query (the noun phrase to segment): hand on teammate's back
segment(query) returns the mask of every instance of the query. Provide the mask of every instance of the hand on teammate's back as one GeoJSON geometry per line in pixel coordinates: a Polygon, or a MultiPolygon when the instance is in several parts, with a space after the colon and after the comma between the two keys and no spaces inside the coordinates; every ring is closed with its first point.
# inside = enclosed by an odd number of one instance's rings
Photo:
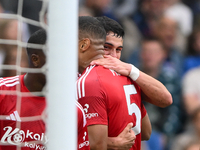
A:
{"type": "Polygon", "coordinates": [[[130,76],[129,75],[131,71],[131,67],[132,68],[131,64],[125,63],[118,59],[109,55],[104,55],[104,58],[99,59],[95,60],[94,60],[89,64],[94,65],[101,65],[106,68],[111,69],[117,72],[122,75],[126,76],[130,76]]]}
{"type": "Polygon", "coordinates": [[[120,145],[119,149],[125,150],[129,150],[135,142],[136,137],[134,132],[131,128],[133,127],[133,123],[129,123],[124,129],[118,136],[120,140],[119,141],[119,145],[120,145]]]}

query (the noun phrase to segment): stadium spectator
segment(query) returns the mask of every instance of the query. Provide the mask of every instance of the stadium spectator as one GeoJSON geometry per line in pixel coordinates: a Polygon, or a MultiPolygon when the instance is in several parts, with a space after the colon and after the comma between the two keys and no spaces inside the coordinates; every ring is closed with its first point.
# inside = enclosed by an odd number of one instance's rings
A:
{"type": "MultiPolygon", "coordinates": [[[[18,30],[18,23],[20,23],[16,20],[12,19],[2,19],[1,17],[0,22],[0,31],[1,29],[0,35],[0,39],[7,40],[12,40],[16,42],[17,44],[16,40],[18,39],[18,35],[20,32],[21,36],[21,39],[18,40],[22,41],[26,41],[25,40],[27,41],[27,39],[26,35],[24,31],[25,30],[18,30]]],[[[16,45],[6,44],[0,44],[0,64],[3,64],[4,61],[6,61],[5,58],[7,56],[10,54],[11,49],[15,49],[16,47],[16,45]]],[[[2,75],[2,70],[0,70],[0,75],[2,75]]]]}
{"type": "Polygon", "coordinates": [[[188,6],[189,6],[192,11],[194,20],[193,23],[194,26],[198,21],[199,23],[200,13],[200,9],[199,4],[200,6],[200,1],[198,0],[189,0],[191,1],[185,0],[181,0],[188,6]]]}
{"type": "Polygon", "coordinates": [[[188,71],[184,76],[182,81],[183,95],[183,99],[186,112],[189,116],[190,115],[194,112],[195,108],[196,110],[199,106],[200,108],[200,80],[198,80],[200,73],[200,67],[196,67],[188,71]]]}
{"type": "MultiPolygon", "coordinates": [[[[28,68],[28,60],[27,55],[25,49],[26,48],[19,48],[21,49],[21,53],[17,46],[15,46],[11,47],[11,48],[7,50],[6,55],[4,60],[3,65],[13,65],[13,66],[15,65],[19,67],[26,68],[28,68]]],[[[5,77],[15,76],[18,75],[23,74],[26,72],[18,70],[17,71],[17,67],[14,67],[14,69],[2,69],[2,75],[0,76],[5,77]]]]}
{"type": "MultiPolygon", "coordinates": [[[[191,150],[195,150],[197,149],[188,148],[189,147],[189,145],[193,145],[195,141],[195,145],[197,144],[196,142],[198,142],[198,148],[196,148],[199,149],[200,147],[200,142],[199,144],[200,138],[200,107],[199,107],[195,109],[189,117],[191,118],[189,120],[192,126],[192,130],[187,130],[177,136],[174,141],[172,145],[171,150],[184,150],[182,149],[191,150]]],[[[193,147],[194,146],[190,146],[191,147],[193,147]]]]}
{"type": "Polygon", "coordinates": [[[194,27],[192,32],[188,39],[187,49],[186,51],[184,63],[184,73],[185,73],[189,70],[196,67],[200,66],[200,30],[199,25],[195,25],[195,27],[194,27]]]}
{"type": "Polygon", "coordinates": [[[166,3],[166,9],[164,15],[165,13],[165,16],[173,19],[176,20],[178,26],[177,37],[175,42],[176,44],[180,49],[182,54],[186,51],[186,47],[185,49],[187,43],[187,39],[191,32],[192,32],[193,22],[193,15],[191,9],[180,0],[167,0],[166,3]],[[182,17],[183,16],[185,17],[182,17]]]}
{"type": "Polygon", "coordinates": [[[168,143],[167,144],[167,139],[165,135],[161,133],[154,130],[153,129],[151,136],[151,138],[147,141],[142,141],[142,144],[144,148],[141,150],[166,150],[166,146],[168,143]]]}
{"type": "Polygon", "coordinates": [[[179,77],[176,73],[172,68],[163,67],[163,63],[165,62],[166,54],[166,52],[161,42],[156,39],[144,39],[142,43],[142,50],[140,55],[142,62],[140,68],[142,71],[158,80],[168,89],[171,94],[173,98],[173,104],[166,108],[162,108],[156,107],[155,106],[148,103],[144,103],[150,115],[150,119],[154,130],[156,130],[165,134],[168,135],[174,134],[180,132],[182,123],[181,120],[181,110],[182,112],[181,106],[182,108],[181,99],[181,89],[179,77]],[[173,118],[171,117],[177,118],[172,121],[170,118],[173,118]]]}
{"type": "Polygon", "coordinates": [[[187,37],[192,31],[193,21],[193,15],[191,9],[180,0],[167,0],[166,2],[167,8],[166,6],[165,14],[167,17],[172,18],[177,21],[177,22],[179,25],[180,29],[183,34],[183,35],[187,37]],[[183,16],[185,17],[182,17],[183,16]]]}
{"type": "MultiPolygon", "coordinates": [[[[160,135],[160,137],[166,136],[165,139],[166,139],[166,143],[162,142],[162,144],[170,143],[169,142],[173,136],[174,136],[183,130],[184,115],[183,110],[183,106],[181,100],[181,85],[179,77],[176,72],[172,68],[168,67],[164,67],[163,64],[165,61],[166,56],[166,52],[161,42],[156,39],[152,38],[153,39],[144,39],[142,43],[142,47],[140,56],[141,58],[141,64],[140,69],[147,74],[155,78],[161,82],[168,89],[172,96],[173,100],[173,104],[168,107],[164,108],[155,107],[155,106],[145,102],[145,106],[149,114],[150,120],[152,124],[152,130],[157,132],[159,133],[155,135],[160,135]],[[170,118],[174,118],[173,120],[170,118]]],[[[149,140],[148,144],[151,144],[149,140]]],[[[161,145],[164,147],[167,145],[161,145]]]]}
{"type": "Polygon", "coordinates": [[[158,22],[155,33],[155,37],[157,37],[162,43],[164,45],[167,56],[166,58],[165,65],[166,65],[170,66],[176,70],[179,76],[182,76],[183,72],[183,57],[178,47],[176,47],[175,43],[177,31],[177,23],[176,21],[172,19],[167,17],[162,17],[158,22]]]}
{"type": "MultiPolygon", "coordinates": [[[[153,37],[157,38],[160,42],[161,41],[165,49],[166,53],[166,58],[164,64],[167,67],[171,67],[181,78],[183,74],[183,59],[184,59],[181,53],[180,52],[179,48],[176,47],[175,43],[177,28],[177,23],[173,20],[164,16],[160,18],[156,24],[156,27],[153,34],[155,35],[153,37]]],[[[141,60],[139,56],[140,56],[141,50],[141,43],[139,47],[139,48],[131,54],[127,61],[129,63],[133,64],[137,67],[139,67],[141,64],[141,60]]]]}
{"type": "MultiPolygon", "coordinates": [[[[22,11],[22,16],[29,19],[36,21],[39,21],[40,19],[40,13],[39,13],[41,10],[42,6],[44,2],[45,1],[31,0],[23,0],[22,7],[23,8],[22,11]]],[[[18,13],[18,6],[19,0],[14,1],[10,0],[1,0],[3,2],[2,4],[5,10],[9,11],[9,13],[16,14],[18,13]]],[[[40,30],[40,27],[30,24],[28,24],[28,30],[30,34],[31,34],[38,30],[39,28],[40,30]]]]}
{"type": "Polygon", "coordinates": [[[102,1],[98,0],[94,1],[90,0],[79,0],[79,8],[85,7],[91,10],[94,14],[94,16],[102,16],[107,15],[105,16],[112,17],[114,19],[118,20],[118,21],[132,14],[137,8],[137,2],[138,0],[104,0],[102,1]]]}
{"type": "Polygon", "coordinates": [[[136,11],[137,7],[138,0],[122,0],[124,1],[120,0],[112,0],[110,5],[111,5],[110,7],[111,11],[115,17],[119,21],[125,17],[126,17],[132,14],[136,11]]]}
{"type": "Polygon", "coordinates": [[[133,20],[137,26],[143,37],[148,37],[153,35],[155,27],[157,20],[163,16],[165,8],[165,1],[161,0],[141,0],[137,2],[139,2],[137,11],[131,16],[133,20]]]}
{"type": "Polygon", "coordinates": [[[84,6],[80,6],[79,9],[79,16],[94,16],[93,12],[88,8],[83,5],[84,6]]]}
{"type": "Polygon", "coordinates": [[[196,150],[200,149],[200,142],[198,141],[194,141],[192,142],[186,146],[184,150],[196,150]]]}
{"type": "Polygon", "coordinates": [[[80,7],[84,6],[85,7],[91,11],[94,16],[101,16],[103,15],[108,16],[114,19],[117,19],[113,12],[111,10],[111,4],[112,0],[94,0],[96,1],[92,0],[84,0],[80,3],[82,4],[80,7]]]}

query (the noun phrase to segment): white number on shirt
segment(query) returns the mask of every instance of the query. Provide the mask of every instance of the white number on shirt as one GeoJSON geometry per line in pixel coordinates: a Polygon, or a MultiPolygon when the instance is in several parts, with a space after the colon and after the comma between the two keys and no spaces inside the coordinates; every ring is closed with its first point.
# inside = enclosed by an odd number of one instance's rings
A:
{"type": "Polygon", "coordinates": [[[137,94],[137,92],[134,85],[124,85],[124,89],[127,103],[128,109],[128,111],[129,115],[133,115],[131,114],[135,113],[136,119],[136,125],[131,129],[134,131],[135,135],[139,134],[141,131],[141,112],[139,108],[135,103],[131,103],[130,96],[130,95],[135,94],[137,94]]]}

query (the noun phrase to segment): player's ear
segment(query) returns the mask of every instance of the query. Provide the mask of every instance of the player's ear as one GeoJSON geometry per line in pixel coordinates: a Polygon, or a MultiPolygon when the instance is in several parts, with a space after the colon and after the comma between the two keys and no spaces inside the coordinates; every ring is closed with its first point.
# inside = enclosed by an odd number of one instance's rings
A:
{"type": "Polygon", "coordinates": [[[89,38],[86,38],[82,39],[79,43],[79,49],[84,52],[85,51],[89,48],[91,43],[89,38]]]}
{"type": "Polygon", "coordinates": [[[31,60],[34,67],[38,67],[39,65],[39,56],[35,54],[32,54],[31,56],[31,60]]]}

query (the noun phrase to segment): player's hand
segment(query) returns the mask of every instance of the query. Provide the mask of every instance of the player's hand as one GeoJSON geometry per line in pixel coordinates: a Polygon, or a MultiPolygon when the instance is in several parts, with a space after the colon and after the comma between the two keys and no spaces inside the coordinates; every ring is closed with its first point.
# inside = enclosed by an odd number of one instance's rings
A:
{"type": "Polygon", "coordinates": [[[130,76],[129,75],[131,71],[131,67],[132,68],[131,64],[125,63],[116,58],[113,57],[109,55],[104,55],[104,58],[99,59],[95,60],[94,60],[89,64],[94,65],[100,65],[106,68],[111,69],[122,75],[126,76],[130,76]]]}
{"type": "Polygon", "coordinates": [[[118,141],[120,141],[118,149],[123,150],[129,150],[135,142],[136,137],[134,132],[131,128],[133,127],[133,123],[129,123],[124,129],[118,136],[120,140],[118,141]]]}

